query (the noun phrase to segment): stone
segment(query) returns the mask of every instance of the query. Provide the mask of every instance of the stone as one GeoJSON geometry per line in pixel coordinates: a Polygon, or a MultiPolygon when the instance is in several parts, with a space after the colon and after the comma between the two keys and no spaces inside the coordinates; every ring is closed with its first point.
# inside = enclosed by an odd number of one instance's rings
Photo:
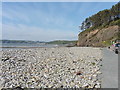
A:
{"type": "Polygon", "coordinates": [[[82,75],[82,72],[80,71],[75,73],[77,74],[75,75],[82,75]]]}

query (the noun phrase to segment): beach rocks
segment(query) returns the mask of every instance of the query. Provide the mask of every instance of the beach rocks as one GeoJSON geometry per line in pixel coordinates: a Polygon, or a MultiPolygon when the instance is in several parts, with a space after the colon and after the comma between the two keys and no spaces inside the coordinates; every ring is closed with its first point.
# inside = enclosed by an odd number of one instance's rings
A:
{"type": "Polygon", "coordinates": [[[6,49],[1,51],[2,54],[0,66],[1,70],[0,75],[0,86],[2,87],[9,88],[17,86],[19,87],[19,86],[23,88],[42,88],[40,87],[47,88],[61,88],[59,87],[66,88],[81,88],[79,87],[88,88],[100,88],[101,86],[102,85],[98,82],[100,81],[98,77],[101,73],[100,71],[99,64],[102,60],[101,59],[101,50],[98,48],[87,48],[73,47],[69,48],[65,47],[61,47],[56,48],[50,48],[30,49],[6,49]]]}

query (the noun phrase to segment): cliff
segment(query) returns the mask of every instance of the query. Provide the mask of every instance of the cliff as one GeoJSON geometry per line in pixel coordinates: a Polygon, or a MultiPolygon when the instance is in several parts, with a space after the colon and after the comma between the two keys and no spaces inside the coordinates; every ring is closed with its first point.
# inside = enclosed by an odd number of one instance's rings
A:
{"type": "Polygon", "coordinates": [[[82,32],[80,32],[78,36],[78,40],[77,45],[80,46],[106,46],[110,45],[112,41],[119,39],[120,39],[120,2],[115,5],[113,5],[111,9],[107,9],[102,11],[100,11],[96,14],[91,16],[91,17],[85,19],[85,21],[83,21],[80,27],[80,30],[81,28],[82,32]]]}
{"type": "Polygon", "coordinates": [[[119,30],[120,27],[117,25],[113,25],[115,26],[110,26],[106,28],[100,29],[96,29],[91,31],[87,31],[83,32],[78,35],[79,39],[78,37],[78,41],[77,45],[80,46],[105,46],[110,45],[111,41],[115,40],[119,38],[118,33],[119,35],[120,29],[119,30]]]}

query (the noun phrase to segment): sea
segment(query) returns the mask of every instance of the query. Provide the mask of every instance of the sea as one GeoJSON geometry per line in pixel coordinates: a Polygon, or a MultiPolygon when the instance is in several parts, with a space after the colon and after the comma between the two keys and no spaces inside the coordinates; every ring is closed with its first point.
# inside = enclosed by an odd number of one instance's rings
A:
{"type": "Polygon", "coordinates": [[[4,49],[19,48],[44,48],[44,47],[48,48],[57,47],[62,47],[66,45],[63,45],[51,44],[41,43],[0,43],[0,50],[1,48],[4,49]]]}

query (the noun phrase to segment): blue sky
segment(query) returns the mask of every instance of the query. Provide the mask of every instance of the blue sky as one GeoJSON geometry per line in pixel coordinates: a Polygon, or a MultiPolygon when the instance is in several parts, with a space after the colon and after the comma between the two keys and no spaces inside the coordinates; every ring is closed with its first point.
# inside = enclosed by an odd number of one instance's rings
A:
{"type": "Polygon", "coordinates": [[[79,27],[78,27],[82,22],[86,18],[94,14],[95,14],[101,10],[108,9],[112,7],[113,4],[114,6],[117,2],[75,2],[3,2],[2,5],[2,39],[22,40],[36,40],[43,41],[62,40],[77,40],[78,36],[79,31],[80,33],[79,27]]]}

